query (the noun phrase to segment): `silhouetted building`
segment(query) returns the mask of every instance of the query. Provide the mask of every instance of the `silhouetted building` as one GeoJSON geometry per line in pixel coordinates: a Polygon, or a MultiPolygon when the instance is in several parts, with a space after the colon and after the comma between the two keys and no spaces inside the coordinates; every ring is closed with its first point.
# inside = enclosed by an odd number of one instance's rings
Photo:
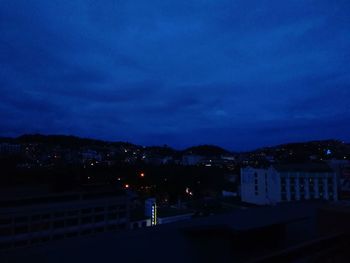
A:
{"type": "Polygon", "coordinates": [[[128,198],[119,192],[113,191],[89,191],[84,192],[57,194],[48,194],[40,195],[34,193],[30,195],[14,197],[1,196],[0,209],[0,249],[3,249],[29,245],[77,236],[128,228],[129,219],[129,205],[128,198]]]}
{"type": "MultiPolygon", "coordinates": [[[[153,262],[252,262],[258,257],[270,254],[311,239],[316,235],[313,223],[315,219],[317,204],[285,204],[275,207],[261,207],[242,210],[238,209],[232,213],[201,218],[140,229],[133,231],[125,231],[118,233],[106,233],[96,234],[93,238],[79,237],[45,244],[25,249],[19,248],[18,250],[0,254],[0,258],[5,262],[66,262],[142,262],[149,259],[153,262]]],[[[268,262],[290,262],[282,258],[282,260],[268,262]]]]}
{"type": "Polygon", "coordinates": [[[21,151],[21,145],[17,144],[5,143],[0,143],[0,154],[9,155],[15,154],[19,154],[21,151]]]}

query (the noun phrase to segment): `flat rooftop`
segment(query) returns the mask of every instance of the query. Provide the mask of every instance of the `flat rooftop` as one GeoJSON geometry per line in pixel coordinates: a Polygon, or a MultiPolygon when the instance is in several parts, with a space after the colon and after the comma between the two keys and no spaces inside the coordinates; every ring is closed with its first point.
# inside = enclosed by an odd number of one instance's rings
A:
{"type": "Polygon", "coordinates": [[[135,262],[140,261],[165,262],[244,262],[252,253],[241,254],[233,249],[231,240],[222,237],[194,238],[188,234],[188,230],[222,229],[226,232],[242,232],[272,225],[287,223],[313,217],[317,209],[322,204],[316,203],[293,204],[237,210],[229,214],[199,218],[172,224],[155,226],[137,230],[98,234],[94,236],[73,238],[26,248],[21,248],[4,252],[1,256],[3,262],[57,262],[83,262],[87,263],[98,262],[135,262]]]}

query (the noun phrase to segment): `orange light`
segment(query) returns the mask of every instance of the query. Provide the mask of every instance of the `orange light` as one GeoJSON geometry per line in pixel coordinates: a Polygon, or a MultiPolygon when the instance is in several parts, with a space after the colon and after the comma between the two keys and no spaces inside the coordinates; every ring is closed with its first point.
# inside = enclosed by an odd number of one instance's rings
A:
{"type": "Polygon", "coordinates": [[[129,188],[129,184],[125,184],[125,188],[129,188]]]}
{"type": "Polygon", "coordinates": [[[141,173],[140,176],[143,177],[146,175],[143,173],[141,173]]]}

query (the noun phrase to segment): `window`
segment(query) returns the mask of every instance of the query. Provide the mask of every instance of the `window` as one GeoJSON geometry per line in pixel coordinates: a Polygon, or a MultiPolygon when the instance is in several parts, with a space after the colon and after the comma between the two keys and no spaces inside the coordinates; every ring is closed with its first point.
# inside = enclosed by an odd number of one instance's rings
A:
{"type": "Polygon", "coordinates": [[[42,238],[35,238],[31,240],[32,245],[33,244],[36,244],[42,242],[41,239],[42,238]]]}
{"type": "Polygon", "coordinates": [[[292,201],[295,201],[296,199],[296,197],[295,192],[293,192],[292,191],[291,196],[290,200],[292,201]]]}
{"type": "Polygon", "coordinates": [[[32,217],[32,221],[38,221],[42,218],[41,217],[40,215],[35,215],[33,216],[32,217]]]}
{"type": "Polygon", "coordinates": [[[45,230],[48,230],[50,226],[49,223],[39,223],[41,222],[34,224],[31,226],[31,231],[37,232],[45,230]]]}
{"type": "Polygon", "coordinates": [[[11,248],[12,244],[13,243],[7,242],[5,243],[0,243],[0,251],[2,249],[6,249],[11,248]]]}
{"type": "Polygon", "coordinates": [[[124,223],[120,224],[117,226],[121,229],[125,229],[126,228],[126,224],[124,223]]]}
{"type": "Polygon", "coordinates": [[[26,217],[17,217],[19,218],[15,218],[14,221],[16,223],[23,223],[27,222],[28,218],[26,217]]]}
{"type": "Polygon", "coordinates": [[[41,216],[41,218],[47,220],[45,219],[50,219],[51,217],[51,215],[49,214],[45,214],[41,216]]]}
{"type": "Polygon", "coordinates": [[[286,193],[282,193],[281,198],[282,201],[287,201],[287,197],[286,193]]]}
{"type": "Polygon", "coordinates": [[[107,229],[110,231],[113,231],[117,229],[117,226],[115,225],[110,225],[110,227],[109,225],[107,229]]]}
{"type": "Polygon", "coordinates": [[[112,213],[108,215],[108,219],[110,220],[114,220],[117,219],[117,213],[112,213]]]}
{"type": "Polygon", "coordinates": [[[103,227],[99,227],[95,229],[95,232],[103,232],[104,230],[104,228],[103,227]]]}
{"type": "Polygon", "coordinates": [[[126,217],[126,212],[120,212],[119,215],[120,218],[126,217]]]}
{"type": "Polygon", "coordinates": [[[64,226],[64,221],[55,221],[53,226],[54,226],[55,229],[59,228],[63,228],[64,226]]]}
{"type": "Polygon", "coordinates": [[[319,185],[319,192],[320,196],[323,195],[324,191],[324,189],[323,185],[319,185]]]}
{"type": "Polygon", "coordinates": [[[95,220],[93,221],[98,222],[104,221],[104,215],[97,215],[96,217],[95,215],[95,220]]]}
{"type": "Polygon", "coordinates": [[[15,230],[15,234],[21,234],[29,232],[28,231],[28,226],[24,226],[20,227],[16,227],[15,230]]]}
{"type": "Polygon", "coordinates": [[[74,211],[70,211],[66,214],[68,214],[68,216],[75,216],[79,215],[79,211],[77,210],[72,210],[74,211]]]}
{"type": "Polygon", "coordinates": [[[286,185],[285,184],[281,186],[281,190],[284,194],[286,191],[286,185]]]}
{"type": "Polygon", "coordinates": [[[102,212],[106,209],[103,207],[96,207],[95,210],[95,212],[102,212]]]}
{"type": "Polygon", "coordinates": [[[3,228],[5,227],[1,228],[0,229],[0,236],[7,236],[12,234],[12,229],[9,227],[3,228]]]}
{"type": "Polygon", "coordinates": [[[333,192],[333,185],[328,185],[328,192],[331,193],[333,192]]]}
{"type": "Polygon", "coordinates": [[[84,214],[88,214],[92,212],[91,208],[85,208],[87,209],[83,209],[82,212],[84,214]]]}
{"type": "Polygon", "coordinates": [[[65,213],[63,212],[57,212],[53,215],[57,218],[64,217],[65,213]]]}
{"type": "Polygon", "coordinates": [[[28,243],[28,241],[26,240],[21,240],[14,243],[15,248],[16,247],[22,247],[27,245],[28,243]]]}
{"type": "Polygon", "coordinates": [[[92,217],[83,217],[81,221],[83,225],[84,224],[91,223],[92,221],[92,217]]]}
{"type": "Polygon", "coordinates": [[[65,235],[68,237],[73,237],[78,235],[78,233],[76,232],[70,232],[65,235]]]}
{"type": "Polygon", "coordinates": [[[82,231],[81,234],[83,235],[87,235],[92,233],[92,230],[90,229],[86,229],[82,231]]]}
{"type": "Polygon", "coordinates": [[[12,220],[11,218],[0,218],[0,225],[3,224],[11,224],[12,220]]]}
{"type": "Polygon", "coordinates": [[[121,210],[126,210],[126,205],[120,205],[119,208],[121,210]]]}
{"type": "Polygon", "coordinates": [[[53,238],[53,240],[59,240],[64,238],[64,235],[62,234],[57,234],[59,235],[54,235],[53,238]]]}
{"type": "Polygon", "coordinates": [[[116,211],[117,210],[117,206],[111,206],[107,209],[110,211],[116,211]]]}
{"type": "Polygon", "coordinates": [[[78,225],[78,219],[76,218],[72,218],[74,219],[70,219],[66,220],[66,226],[74,226],[78,225]]]}

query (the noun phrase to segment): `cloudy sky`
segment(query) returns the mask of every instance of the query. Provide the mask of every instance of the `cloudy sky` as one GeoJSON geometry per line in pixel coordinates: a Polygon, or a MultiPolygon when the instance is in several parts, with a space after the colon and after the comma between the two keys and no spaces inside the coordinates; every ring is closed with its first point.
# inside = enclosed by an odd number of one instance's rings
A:
{"type": "Polygon", "coordinates": [[[252,149],[256,147],[293,141],[334,138],[350,141],[350,0],[168,0],[66,0],[0,0],[0,136],[15,136],[25,133],[66,134],[110,140],[123,140],[145,145],[164,144],[179,148],[195,144],[215,144],[234,150],[252,149]]]}

